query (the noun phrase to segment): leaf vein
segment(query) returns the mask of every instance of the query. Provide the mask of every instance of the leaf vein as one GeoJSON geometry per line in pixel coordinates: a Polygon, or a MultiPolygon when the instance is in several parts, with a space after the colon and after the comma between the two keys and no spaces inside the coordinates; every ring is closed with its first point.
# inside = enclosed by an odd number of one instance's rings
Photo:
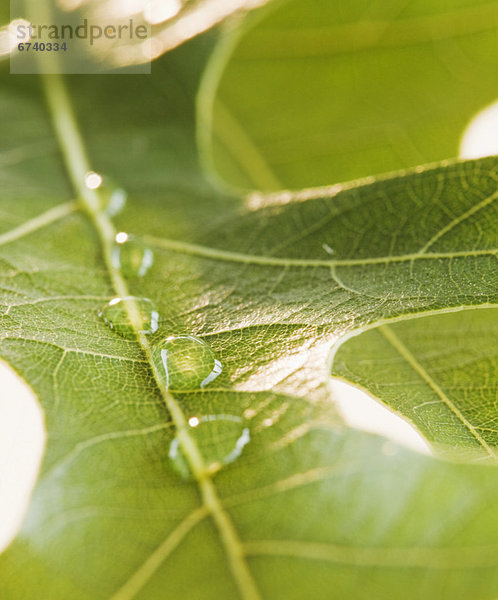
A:
{"type": "Polygon", "coordinates": [[[0,235],[0,246],[7,244],[22,238],[32,233],[50,225],[62,219],[75,212],[76,206],[74,202],[69,202],[57,206],[35,217],[13,229],[0,235]]]}
{"type": "Polygon", "coordinates": [[[429,248],[435,244],[438,240],[454,228],[465,221],[474,214],[491,204],[491,203],[498,198],[498,191],[497,191],[472,207],[464,213],[456,217],[431,238],[418,252],[420,254],[425,254],[429,248]]]}
{"type": "MultiPolygon", "coordinates": [[[[147,336],[141,331],[141,321],[136,304],[132,298],[126,305],[129,320],[137,334],[137,338],[144,353],[167,409],[176,428],[176,434],[198,485],[203,504],[215,523],[226,553],[231,571],[241,596],[245,600],[260,600],[260,595],[245,558],[242,545],[234,526],[219,497],[211,475],[195,442],[189,433],[185,416],[178,402],[163,385],[159,371],[152,358],[152,351],[147,336]]],[[[85,210],[99,237],[108,274],[117,295],[124,298],[130,296],[127,284],[120,271],[113,266],[112,249],[116,233],[113,223],[105,213],[101,211],[101,203],[97,192],[88,188],[84,183],[86,174],[91,171],[90,165],[64,81],[60,75],[42,76],[45,92],[56,132],[66,163],[67,170],[81,201],[81,208],[85,210]]]]}
{"type": "Polygon", "coordinates": [[[291,558],[316,560],[359,567],[398,567],[440,569],[481,568],[498,565],[497,551],[498,547],[490,546],[455,548],[439,548],[429,547],[423,548],[383,547],[360,548],[322,543],[286,540],[263,540],[251,542],[245,545],[245,550],[248,555],[281,556],[286,556],[291,558]]]}
{"type": "Polygon", "coordinates": [[[458,408],[444,392],[436,382],[416,359],[414,355],[409,350],[395,334],[389,326],[383,325],[377,329],[383,336],[418,375],[432,390],[455,416],[465,427],[475,439],[480,446],[493,458],[498,458],[497,454],[487,443],[477,430],[468,420],[458,408]]]}
{"type": "Polygon", "coordinates": [[[209,259],[222,261],[265,266],[304,267],[349,267],[408,262],[419,260],[433,260],[487,256],[497,256],[498,248],[422,254],[418,252],[403,255],[353,259],[324,260],[320,259],[301,259],[256,255],[242,253],[224,250],[171,239],[159,238],[152,236],[144,236],[144,240],[153,246],[177,253],[182,253],[209,259]]]}

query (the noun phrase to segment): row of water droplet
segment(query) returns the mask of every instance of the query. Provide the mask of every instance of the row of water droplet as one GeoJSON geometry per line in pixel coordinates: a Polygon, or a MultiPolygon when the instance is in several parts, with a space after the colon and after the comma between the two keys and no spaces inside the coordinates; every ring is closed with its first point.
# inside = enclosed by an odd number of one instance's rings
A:
{"type": "MultiPolygon", "coordinates": [[[[152,360],[161,385],[168,391],[182,393],[191,392],[202,389],[213,382],[222,373],[222,365],[208,344],[196,336],[185,334],[171,334],[151,344],[152,360]]],[[[205,414],[188,418],[189,434],[193,437],[209,471],[213,473],[236,459],[250,439],[250,431],[244,424],[244,419],[232,414],[205,414]]],[[[112,298],[99,312],[99,316],[111,330],[127,339],[136,340],[137,334],[151,335],[160,332],[160,314],[154,302],[149,298],[133,296],[112,298]],[[133,324],[129,315],[133,315],[133,324]]],[[[153,250],[126,232],[118,232],[115,238],[111,254],[112,266],[120,271],[123,277],[130,279],[144,277],[154,264],[153,250]]],[[[100,188],[104,212],[111,217],[120,213],[126,203],[126,193],[121,189],[106,190],[101,176],[95,173],[88,173],[85,184],[95,190],[100,188]]],[[[169,457],[176,472],[185,479],[192,476],[188,461],[184,455],[177,435],[170,444],[169,457]]]]}

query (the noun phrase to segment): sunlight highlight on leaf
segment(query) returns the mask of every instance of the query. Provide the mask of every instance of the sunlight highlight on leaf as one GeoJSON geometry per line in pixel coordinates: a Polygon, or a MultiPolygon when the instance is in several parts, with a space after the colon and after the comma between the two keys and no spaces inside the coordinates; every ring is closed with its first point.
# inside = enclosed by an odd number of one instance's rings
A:
{"type": "Polygon", "coordinates": [[[403,419],[358,388],[344,381],[334,378],[330,384],[335,400],[346,423],[354,428],[384,436],[391,441],[424,454],[432,454],[428,444],[420,434],[403,419]]]}
{"type": "Polygon", "coordinates": [[[479,158],[498,154],[498,100],[477,113],[472,119],[464,131],[461,142],[459,155],[462,159],[479,158]]]}
{"type": "Polygon", "coordinates": [[[87,16],[94,22],[103,24],[110,19],[125,26],[132,17],[136,25],[151,26],[151,38],[144,41],[133,40],[115,47],[108,44],[105,53],[101,58],[116,67],[121,67],[148,62],[157,58],[199,34],[215,26],[231,15],[253,10],[265,4],[270,0],[107,0],[61,0],[61,5],[67,10],[80,10],[83,16],[87,16]]]}
{"type": "Polygon", "coordinates": [[[31,389],[5,362],[0,361],[0,385],[2,392],[0,396],[0,552],[7,547],[17,533],[27,508],[40,466],[46,439],[43,414],[37,398],[31,389]]]}
{"type": "MultiPolygon", "coordinates": [[[[23,19],[16,19],[9,24],[5,26],[0,28],[0,58],[10,55],[16,48],[18,41],[16,36],[15,31],[18,26],[29,27],[29,22],[23,19]]],[[[29,38],[25,40],[29,42],[29,38]]]]}

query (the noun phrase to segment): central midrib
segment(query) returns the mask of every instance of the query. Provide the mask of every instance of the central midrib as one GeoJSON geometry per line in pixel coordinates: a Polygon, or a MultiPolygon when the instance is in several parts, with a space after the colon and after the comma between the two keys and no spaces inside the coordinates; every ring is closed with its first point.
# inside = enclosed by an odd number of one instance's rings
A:
{"type": "MultiPolygon", "coordinates": [[[[176,428],[176,433],[193,475],[198,485],[203,504],[214,522],[222,541],[233,577],[243,600],[260,600],[261,597],[246,562],[243,547],[235,528],[218,495],[212,478],[194,439],[190,436],[185,416],[179,404],[163,385],[161,376],[155,363],[152,359],[152,350],[146,335],[140,332],[140,321],[138,309],[134,300],[126,302],[129,319],[133,326],[153,374],[157,386],[176,428]]],[[[98,233],[108,273],[117,296],[126,297],[130,296],[127,284],[120,271],[113,267],[111,254],[116,232],[113,224],[107,215],[102,211],[98,193],[85,185],[85,177],[91,171],[85,148],[62,76],[58,75],[42,75],[43,85],[54,127],[68,173],[77,194],[80,199],[82,208],[89,217],[98,233]]],[[[132,597],[119,592],[113,597],[127,600],[132,597]]]]}

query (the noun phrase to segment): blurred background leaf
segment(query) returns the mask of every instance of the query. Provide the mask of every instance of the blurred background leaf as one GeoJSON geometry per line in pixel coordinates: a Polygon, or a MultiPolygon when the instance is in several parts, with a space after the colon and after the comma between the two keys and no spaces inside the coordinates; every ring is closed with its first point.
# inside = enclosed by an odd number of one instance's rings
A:
{"type": "Polygon", "coordinates": [[[268,7],[247,20],[245,30],[228,35],[204,82],[199,135],[209,162],[225,181],[237,187],[270,190],[330,184],[458,156],[461,134],[473,115],[498,97],[498,53],[497,49],[498,5],[495,1],[460,0],[428,2],[424,0],[371,2],[361,0],[339,3],[326,0],[288,0],[268,7]]]}
{"type": "MultiPolygon", "coordinates": [[[[68,70],[68,72],[95,72],[123,68],[149,62],[197,35],[206,31],[234,15],[241,16],[255,8],[263,6],[270,0],[79,0],[52,0],[42,3],[30,3],[30,0],[11,0],[11,19],[25,19],[37,25],[44,23],[79,26],[85,18],[93,25],[104,27],[110,24],[116,28],[123,26],[127,28],[132,18],[134,28],[146,26],[151,35],[145,41],[136,35],[123,40],[102,36],[95,45],[77,45],[79,54],[89,52],[84,61],[94,63],[91,70],[68,70]]],[[[15,40],[10,44],[7,36],[0,35],[0,56],[11,50],[15,51],[17,45],[15,31],[10,36],[15,40]]],[[[8,2],[2,0],[0,11],[0,25],[6,25],[8,21],[8,2]]],[[[0,33],[8,33],[8,29],[4,28],[0,33]]],[[[73,69],[78,63],[71,63],[73,69]]],[[[18,72],[36,72],[23,70],[18,72]]]]}

